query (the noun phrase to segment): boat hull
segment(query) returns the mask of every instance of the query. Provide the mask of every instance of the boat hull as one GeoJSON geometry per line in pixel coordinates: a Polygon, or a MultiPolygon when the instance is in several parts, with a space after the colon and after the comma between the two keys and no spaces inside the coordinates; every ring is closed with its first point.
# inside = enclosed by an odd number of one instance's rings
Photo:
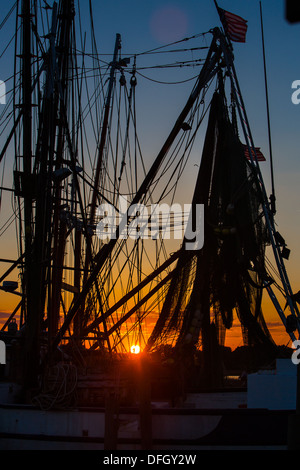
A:
{"type": "MultiPolygon", "coordinates": [[[[287,449],[288,423],[291,410],[233,409],[153,408],[151,412],[151,445],[148,450],[180,449],[184,450],[195,449],[287,449]]],[[[1,419],[0,426],[0,450],[109,450],[105,429],[105,408],[82,408],[75,410],[53,411],[45,411],[28,406],[1,405],[0,410],[1,419]]],[[[143,448],[141,437],[139,410],[134,408],[125,408],[120,410],[118,418],[118,430],[116,442],[113,448],[119,450],[139,450],[143,448]]]]}

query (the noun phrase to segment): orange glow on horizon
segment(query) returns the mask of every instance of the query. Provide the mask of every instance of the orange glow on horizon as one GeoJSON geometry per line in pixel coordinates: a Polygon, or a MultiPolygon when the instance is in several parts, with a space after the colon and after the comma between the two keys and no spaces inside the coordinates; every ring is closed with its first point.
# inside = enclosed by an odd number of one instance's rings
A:
{"type": "MultiPolygon", "coordinates": [[[[263,302],[263,310],[265,313],[265,318],[271,335],[278,346],[291,346],[291,340],[277,314],[271,301],[267,295],[264,295],[263,302]]],[[[0,291],[0,331],[19,301],[20,297],[4,291],[0,291]]],[[[231,330],[226,330],[225,346],[230,348],[232,351],[244,345],[240,322],[235,316],[231,330]]],[[[152,330],[159,316],[158,312],[153,311],[144,317],[144,312],[140,312],[143,318],[143,322],[144,338],[146,343],[148,337],[152,330]]],[[[137,345],[134,333],[133,332],[128,335],[129,339],[125,349],[132,354],[137,355],[141,353],[144,346],[144,343],[137,345]],[[128,344],[132,345],[130,348],[128,344]]],[[[134,303],[134,299],[132,299],[126,309],[130,309],[134,303]]],[[[133,316],[131,326],[132,328],[134,320],[136,322],[136,316],[133,316]]],[[[113,326],[114,322],[109,323],[109,320],[107,323],[109,327],[113,326]]],[[[122,331],[122,336],[126,337],[126,330],[122,331]]],[[[117,312],[116,313],[118,319],[118,315],[124,314],[124,312],[117,312]]],[[[17,280],[16,276],[14,277],[10,277],[10,280],[17,280]]],[[[19,318],[19,310],[16,315],[17,321],[19,318]]],[[[63,312],[61,312],[61,317],[63,320],[63,312]]]]}

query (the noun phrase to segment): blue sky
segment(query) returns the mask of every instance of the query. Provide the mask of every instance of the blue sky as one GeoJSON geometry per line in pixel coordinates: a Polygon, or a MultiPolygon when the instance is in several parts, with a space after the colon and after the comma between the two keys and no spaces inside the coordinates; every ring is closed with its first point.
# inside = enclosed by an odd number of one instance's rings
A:
{"type": "MultiPolygon", "coordinates": [[[[94,2],[95,26],[99,52],[112,52],[116,33],[120,33],[122,37],[123,53],[141,52],[161,45],[168,41],[168,31],[170,41],[208,31],[212,27],[221,25],[213,0],[193,0],[161,1],[153,0],[146,2],[135,0],[120,1],[115,0],[110,2],[94,2]],[[164,35],[160,30],[163,24],[166,30],[164,35]],[[177,26],[177,35],[172,28],[172,24],[177,26]],[[169,17],[163,14],[169,11],[169,17]]],[[[262,0],[265,40],[274,159],[276,170],[298,172],[300,168],[298,156],[298,130],[300,106],[293,105],[291,101],[291,85],[293,81],[300,78],[300,61],[298,57],[298,47],[300,36],[300,25],[290,25],[285,19],[284,0],[262,0]]],[[[266,126],[266,116],[261,38],[259,0],[219,0],[219,6],[239,15],[248,20],[247,44],[234,44],[237,71],[251,126],[257,145],[262,146],[266,153],[268,149],[266,126]]],[[[187,95],[189,86],[177,89],[178,104],[179,108],[187,95]]],[[[79,3],[83,12],[88,0],[84,0],[79,3]]],[[[200,38],[197,43],[193,42],[191,46],[202,45],[200,38]]],[[[172,110],[172,102],[163,106],[172,110]]],[[[174,77],[180,76],[180,72],[172,72],[174,77]]],[[[169,93],[165,86],[163,93],[169,93]]],[[[158,86],[156,93],[161,93],[158,86]]],[[[190,77],[194,72],[190,71],[190,77]]]]}

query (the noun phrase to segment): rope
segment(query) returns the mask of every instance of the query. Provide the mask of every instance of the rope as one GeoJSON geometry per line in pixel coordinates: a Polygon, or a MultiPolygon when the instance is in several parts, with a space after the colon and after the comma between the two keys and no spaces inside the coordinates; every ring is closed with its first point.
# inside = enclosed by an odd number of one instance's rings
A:
{"type": "Polygon", "coordinates": [[[77,373],[77,368],[71,364],[60,363],[48,370],[45,380],[44,390],[32,399],[32,403],[39,406],[43,410],[49,410],[55,407],[56,408],[64,407],[70,405],[74,397],[74,393],[76,389],[78,380],[77,373]]]}
{"type": "Polygon", "coordinates": [[[9,18],[13,12],[15,8],[17,5],[18,1],[16,1],[4,19],[1,23],[0,26],[0,30],[2,29],[6,22],[9,18]]]}
{"type": "Polygon", "coordinates": [[[198,77],[198,74],[188,79],[180,81],[172,82],[168,82],[156,80],[146,76],[143,74],[139,72],[137,72],[140,76],[150,81],[160,84],[170,85],[174,85],[186,83],[190,81],[192,81],[198,77]]]}

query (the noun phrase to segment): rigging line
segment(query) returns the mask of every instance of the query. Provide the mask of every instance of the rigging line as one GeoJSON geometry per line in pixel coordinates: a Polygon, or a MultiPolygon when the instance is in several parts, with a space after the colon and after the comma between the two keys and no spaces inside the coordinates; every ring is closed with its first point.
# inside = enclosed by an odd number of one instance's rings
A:
{"type": "MultiPolygon", "coordinates": [[[[158,313],[154,310],[159,306],[159,304],[164,298],[166,294],[165,292],[168,288],[168,286],[164,286],[164,291],[159,292],[157,295],[156,299],[153,299],[152,303],[147,307],[147,306],[144,307],[143,312],[140,317],[138,322],[139,324],[143,323],[146,318],[147,318],[149,314],[155,314],[157,317],[158,313]]],[[[133,324],[129,327],[128,326],[128,321],[126,321],[126,328],[127,330],[126,335],[124,332],[122,338],[119,331],[117,331],[119,338],[120,336],[119,341],[115,343],[114,349],[117,350],[116,349],[118,345],[123,343],[127,336],[128,338],[130,334],[135,332],[137,321],[135,320],[133,324]]],[[[146,343],[145,339],[143,333],[143,337],[144,343],[146,343]]]]}
{"type": "MultiPolygon", "coordinates": [[[[150,55],[153,54],[175,53],[180,52],[189,52],[199,50],[204,50],[210,48],[207,46],[204,46],[200,47],[186,48],[170,50],[153,52],[146,53],[150,55]]],[[[87,55],[93,58],[95,58],[99,56],[106,56],[111,57],[113,53],[96,53],[98,54],[91,53],[87,53],[87,55]]],[[[122,54],[131,58],[137,56],[145,54],[145,53],[134,53],[133,53],[126,52],[122,54]]],[[[82,54],[82,52],[78,50],[78,55],[82,54]]]]}
{"type": "Polygon", "coordinates": [[[119,112],[118,103],[120,103],[121,97],[117,95],[116,91],[117,87],[115,79],[114,81],[111,100],[109,120],[107,127],[107,138],[103,150],[103,164],[101,170],[101,180],[99,177],[99,184],[104,186],[105,179],[107,184],[110,184],[114,189],[114,184],[113,177],[109,173],[109,163],[110,157],[113,164],[113,168],[115,168],[117,155],[119,144],[119,137],[120,129],[119,112]],[[118,121],[116,124],[116,130],[115,134],[116,140],[116,149],[113,142],[113,137],[112,130],[114,130],[114,125],[115,113],[118,117],[118,121]]]}
{"type": "Polygon", "coordinates": [[[7,102],[5,106],[3,111],[0,116],[0,127],[6,126],[2,129],[0,136],[1,135],[2,135],[7,126],[14,115],[12,107],[13,100],[13,96],[14,88],[10,90],[6,91],[7,102]],[[11,110],[11,111],[8,110],[12,109],[11,110]]]}
{"type": "Polygon", "coordinates": [[[12,7],[6,16],[3,20],[0,25],[0,30],[1,30],[6,22],[9,18],[13,12],[18,3],[18,0],[17,0],[12,7]]]}
{"type": "MultiPolygon", "coordinates": [[[[81,110],[82,102],[82,95],[83,83],[84,79],[82,76],[80,83],[77,80],[77,84],[78,110],[78,121],[77,128],[75,132],[77,136],[77,140],[76,145],[77,147],[76,154],[78,154],[79,138],[79,133],[80,135],[80,142],[82,153],[81,151],[82,157],[82,162],[84,165],[84,150],[82,144],[82,130],[83,126],[82,119],[82,108],[81,110]]],[[[75,55],[75,59],[76,69],[78,68],[77,57],[76,53],[75,55]]],[[[85,41],[84,43],[84,48],[85,46],[85,41]]],[[[86,200],[86,197],[83,198],[86,200]]],[[[74,30],[74,34],[75,36],[75,32],[74,30]]],[[[84,62],[84,58],[83,56],[83,60],[84,62]]],[[[85,191],[85,187],[84,185],[84,189],[85,191]]]]}
{"type": "MultiPolygon", "coordinates": [[[[84,75],[85,79],[86,87],[86,91],[88,95],[88,101],[84,108],[83,107],[82,114],[84,114],[88,108],[89,111],[97,102],[98,96],[100,96],[102,91],[103,94],[103,84],[101,79],[101,83],[97,85],[96,85],[92,95],[89,98],[89,93],[87,83],[87,79],[90,78],[95,78],[99,76],[99,74],[95,74],[91,76],[86,75],[88,70],[89,70],[85,65],[83,68],[82,66],[82,71],[81,75],[84,75]],[[91,103],[91,99],[95,100],[91,103]],[[98,87],[100,90],[100,92],[98,92],[98,87]]],[[[108,75],[109,67],[109,65],[106,69],[108,75]]],[[[88,110],[87,113],[84,118],[85,120],[86,115],[90,115],[88,110]]],[[[95,67],[93,70],[98,70],[100,69],[95,67]]],[[[80,69],[79,65],[76,70],[80,69]]],[[[75,77],[75,73],[73,76],[75,77]]],[[[96,113],[97,117],[98,113],[96,113]]]]}
{"type": "MultiPolygon", "coordinates": [[[[118,300],[118,302],[111,307],[109,309],[104,315],[106,319],[107,318],[131,298],[141,289],[145,287],[149,283],[151,284],[155,279],[157,275],[161,273],[165,270],[177,259],[179,255],[179,251],[172,254],[165,262],[155,269],[152,273],[147,275],[143,272],[144,278],[139,285],[135,286],[129,291],[125,290],[122,298],[118,300]]],[[[136,268],[135,262],[130,260],[130,256],[126,256],[123,250],[124,242],[120,244],[119,250],[123,252],[128,259],[127,260],[121,270],[122,271],[127,263],[131,262],[131,269],[136,268]]],[[[119,277],[120,277],[120,282],[122,283],[121,271],[115,280],[113,285],[108,295],[109,296],[114,288],[116,284],[119,277]]],[[[94,325],[101,321],[101,319],[96,319],[87,327],[90,329],[94,327],[94,325]]],[[[136,240],[132,249],[130,255],[136,250],[137,240],[136,240]]],[[[118,254],[116,257],[116,261],[119,262],[118,254]]],[[[126,244],[126,249],[128,248],[126,244]]]]}
{"type": "Polygon", "coordinates": [[[163,176],[165,176],[170,169],[173,165],[176,159],[177,158],[181,148],[183,146],[184,142],[187,138],[186,133],[182,133],[177,142],[167,161],[166,161],[164,166],[161,170],[160,174],[158,178],[152,182],[151,186],[152,190],[152,194],[154,192],[155,188],[160,182],[163,176]]]}
{"type": "MultiPolygon", "coordinates": [[[[85,121],[88,117],[90,120],[90,124],[93,131],[94,137],[96,141],[97,138],[97,133],[96,129],[98,128],[98,124],[97,123],[95,128],[94,118],[92,110],[98,98],[97,96],[95,97],[94,102],[91,102],[92,97],[95,95],[97,88],[96,86],[95,91],[91,97],[89,96],[89,92],[87,84],[87,79],[86,74],[84,74],[85,90],[85,91],[87,95],[87,104],[84,109],[81,110],[81,119],[84,137],[84,139],[82,138],[82,146],[84,140],[88,151],[90,165],[92,166],[92,159],[90,151],[89,143],[89,139],[87,136],[87,132],[86,128],[85,121]],[[88,110],[87,110],[85,115],[84,116],[84,112],[87,108],[88,106],[88,110]]],[[[97,115],[97,111],[96,114],[96,119],[98,122],[97,115]]]]}
{"type": "MultiPolygon", "coordinates": [[[[193,60],[181,61],[165,64],[159,64],[150,66],[138,67],[136,69],[137,71],[140,70],[156,69],[173,68],[194,67],[203,65],[205,60],[203,59],[195,59],[193,60]]],[[[132,73],[130,69],[125,72],[129,73],[132,73]]]]}
{"type": "Polygon", "coordinates": [[[206,31],[208,32],[200,33],[199,33],[190,37],[184,38],[180,40],[155,48],[136,54],[134,55],[139,56],[149,54],[171,46],[177,44],[201,37],[201,36],[205,36],[205,35],[210,33],[210,31],[206,31]]]}
{"type": "MultiPolygon", "coordinates": [[[[124,55],[128,56],[130,58],[157,53],[183,52],[187,52],[192,50],[209,49],[209,47],[207,46],[201,46],[193,48],[188,48],[172,50],[162,51],[161,50],[179,43],[188,41],[194,39],[196,39],[207,34],[211,33],[211,31],[208,31],[204,33],[200,33],[190,37],[185,38],[150,50],[138,53],[125,53],[124,55]]],[[[112,54],[110,53],[87,53],[87,55],[100,61],[100,59],[98,59],[98,56],[112,56],[112,54]]],[[[82,51],[78,51],[79,55],[82,51]]]]}
{"type": "Polygon", "coordinates": [[[136,272],[138,275],[138,240],[136,240],[136,241],[133,252],[132,262],[128,264],[129,272],[126,285],[126,292],[127,292],[133,289],[135,284],[134,281],[134,276],[136,272]]]}
{"type": "MultiPolygon", "coordinates": [[[[98,52],[97,48],[97,44],[95,35],[94,22],[93,17],[94,19],[93,13],[92,4],[91,0],[89,0],[89,6],[91,31],[92,51],[97,53],[98,52]]],[[[103,102],[105,101],[104,90],[103,76],[101,74],[101,70],[99,66],[99,82],[97,85],[96,82],[96,76],[94,79],[94,87],[98,87],[100,83],[101,87],[103,95],[103,102]]],[[[97,128],[99,128],[98,115],[98,105],[96,102],[96,120],[97,128]]],[[[93,57],[93,64],[95,64],[95,60],[93,57]]]]}
{"type": "MultiPolygon", "coordinates": [[[[113,174],[112,176],[108,173],[107,168],[107,164],[103,170],[103,180],[104,178],[104,172],[106,176],[106,180],[112,185],[113,190],[109,190],[108,187],[102,188],[106,191],[112,193],[110,194],[115,194],[116,190],[116,186],[113,180],[113,174]]],[[[114,147],[111,138],[112,136],[111,131],[112,127],[110,122],[108,140],[109,138],[109,148],[111,151],[111,156],[113,163],[114,168],[115,166],[115,159],[114,155],[118,152],[118,147],[116,150],[114,147]]],[[[116,133],[117,143],[117,148],[119,144],[119,140],[121,141],[122,153],[124,158],[124,152],[128,153],[130,158],[130,145],[126,144],[128,147],[128,152],[126,152],[122,138],[122,135],[118,124],[118,128],[116,133]]],[[[119,123],[120,106],[117,105],[118,119],[119,123]]],[[[129,187],[128,175],[126,171],[126,176],[127,184],[129,187]]],[[[109,155],[107,150],[107,160],[109,155]]],[[[129,114],[126,119],[129,120],[129,114]]],[[[125,136],[127,142],[128,137],[125,136]]],[[[122,178],[120,174],[119,179],[122,178]]],[[[136,194],[131,192],[130,194],[136,194]]],[[[131,108],[129,111],[131,112],[131,108]]],[[[111,119],[112,122],[112,116],[111,119]]]]}
{"type": "MultiPolygon", "coordinates": [[[[15,76],[21,75],[21,71],[17,71],[19,72],[16,72],[16,74],[12,74],[11,76],[4,80],[1,80],[5,83],[9,82],[11,80],[15,79],[15,76]]],[[[13,91],[13,86],[12,89],[9,91],[13,91]]]]}
{"type": "MultiPolygon", "coordinates": [[[[171,272],[163,279],[153,288],[133,307],[117,322],[110,329],[108,332],[108,336],[115,332],[117,328],[121,327],[123,323],[128,321],[131,316],[146,302],[162,288],[164,287],[164,285],[170,281],[173,275],[173,272],[171,272]]],[[[144,312],[143,317],[148,315],[148,314],[152,312],[144,312]]],[[[134,324],[131,328],[135,328],[134,324]]]]}
{"type": "MultiPolygon", "coordinates": [[[[170,177],[169,176],[169,181],[168,183],[161,194],[159,199],[158,202],[159,202],[164,198],[165,198],[174,190],[173,198],[174,198],[176,189],[178,184],[178,182],[186,165],[188,160],[189,154],[186,157],[186,151],[188,147],[187,143],[186,142],[186,146],[184,150],[183,149],[183,154],[180,158],[173,171],[170,177]],[[176,175],[176,178],[176,179],[172,186],[168,189],[168,188],[171,183],[171,182],[176,175]],[[185,163],[184,161],[185,158],[185,163]]],[[[165,173],[173,164],[179,153],[180,149],[178,149],[177,153],[174,158],[173,162],[170,163],[169,168],[165,169],[165,173]]],[[[159,183],[159,180],[156,181],[159,183]]],[[[183,146],[183,141],[182,144],[183,146]]]]}
{"type": "Polygon", "coordinates": [[[98,129],[99,129],[98,120],[97,103],[99,102],[97,101],[101,99],[101,93],[103,93],[102,83],[97,85],[96,86],[91,96],[90,97],[89,92],[87,80],[88,78],[85,73],[85,80],[86,88],[85,90],[87,94],[87,103],[83,109],[82,110],[82,116],[83,114],[82,121],[84,121],[89,116],[91,119],[93,130],[95,137],[95,139],[98,134],[97,128],[98,129]],[[96,110],[95,112],[96,120],[96,130],[95,127],[94,121],[93,117],[92,110],[95,106],[96,110]]]}
{"type": "Polygon", "coordinates": [[[0,228],[0,235],[1,237],[10,226],[17,218],[17,210],[13,208],[12,209],[13,213],[7,220],[0,228]]]}
{"type": "MultiPolygon", "coordinates": [[[[164,160],[169,148],[179,132],[180,125],[184,120],[188,114],[201,89],[215,73],[218,60],[219,60],[219,49],[215,50],[216,42],[216,36],[214,36],[207,58],[206,64],[201,71],[198,78],[197,85],[194,89],[189,97],[187,102],[176,121],[171,131],[161,149],[155,159],[147,175],[142,182],[135,196],[131,202],[132,205],[140,201],[149,188],[161,165],[164,160]]],[[[53,341],[52,349],[55,349],[59,344],[64,334],[73,318],[84,301],[90,288],[95,281],[106,259],[114,249],[120,235],[120,225],[117,228],[117,237],[111,240],[95,255],[94,259],[96,263],[95,268],[84,284],[78,296],[70,308],[64,322],[53,341]]]]}
{"type": "Polygon", "coordinates": [[[108,204],[113,205],[114,209],[118,212],[119,212],[119,209],[109,200],[100,192],[98,188],[97,188],[91,183],[83,176],[79,173],[78,172],[78,177],[82,179],[82,181],[83,181],[94,190],[97,191],[98,195],[105,200],[108,204]]]}
{"type": "Polygon", "coordinates": [[[188,79],[180,81],[172,82],[167,82],[153,79],[149,77],[148,77],[141,73],[137,71],[137,74],[146,79],[153,82],[161,84],[172,85],[181,84],[186,83],[195,79],[199,76],[197,75],[196,75],[188,79]]]}
{"type": "MultiPolygon", "coordinates": [[[[11,120],[14,118],[13,111],[12,111],[7,114],[7,118],[1,122],[0,127],[3,127],[1,131],[0,132],[0,138],[3,135],[9,125],[11,120]],[[5,122],[6,121],[8,122],[5,122]]],[[[12,100],[9,100],[11,101],[7,104],[10,105],[12,100]]],[[[1,158],[0,160],[1,162],[1,158]]]]}
{"type": "MultiPolygon", "coordinates": [[[[79,116],[80,124],[80,129],[79,127],[80,138],[81,156],[81,164],[84,174],[85,172],[85,157],[87,151],[88,155],[88,156],[90,160],[90,150],[88,142],[86,142],[86,148],[84,145],[84,141],[86,138],[86,129],[85,124],[82,120],[82,114],[81,111],[79,116]]],[[[87,189],[85,183],[83,186],[83,197],[85,202],[85,206],[87,203],[88,197],[86,193],[87,189]]],[[[79,105],[81,109],[81,100],[80,98],[79,105]]],[[[83,80],[82,79],[81,86],[83,89],[83,80]]],[[[83,61],[84,63],[84,59],[83,57],[83,61]]],[[[81,92],[82,94],[82,89],[81,92]]],[[[92,116],[91,119],[92,121],[92,116]]],[[[93,126],[93,121],[92,124],[93,126]]]]}
{"type": "MultiPolygon", "coordinates": [[[[128,94],[128,89],[126,84],[125,86],[125,90],[127,95],[127,99],[129,104],[128,111],[130,114],[133,127],[134,131],[135,152],[135,156],[138,151],[138,153],[140,158],[140,162],[142,166],[144,172],[144,176],[146,175],[146,171],[144,161],[140,144],[137,132],[136,121],[136,110],[135,91],[135,87],[136,86],[131,83],[130,91],[128,94]],[[133,99],[133,104],[132,102],[133,99]]],[[[134,67],[134,74],[135,72],[135,65],[134,67]]]]}
{"type": "MultiPolygon", "coordinates": [[[[110,123],[110,109],[113,103],[114,88],[115,84],[116,68],[116,62],[119,56],[120,52],[119,53],[121,37],[118,33],[116,36],[114,51],[114,63],[110,70],[110,74],[108,88],[105,101],[104,114],[102,126],[102,132],[101,130],[99,145],[96,158],[95,173],[94,172],[95,186],[97,187],[103,175],[102,170],[102,166],[105,162],[103,156],[104,158],[105,147],[107,140],[108,127],[110,123]]],[[[92,194],[91,206],[90,221],[94,217],[96,201],[96,193],[92,194]]]]}
{"type": "MultiPolygon", "coordinates": [[[[124,264],[118,268],[119,270],[118,274],[115,279],[109,292],[107,292],[108,297],[111,295],[112,291],[117,284],[119,279],[122,285],[123,281],[121,275],[126,266],[128,266],[129,271],[133,271],[137,269],[137,265],[136,265],[134,260],[130,259],[134,256],[134,252],[136,251],[136,247],[138,243],[138,239],[135,240],[132,248],[129,254],[128,245],[125,239],[120,243],[117,250],[114,255],[114,258],[111,259],[111,266],[113,267],[116,263],[119,264],[120,260],[119,256],[122,252],[125,258],[124,264]]],[[[105,278],[110,277],[111,270],[105,274],[105,278]]],[[[146,276],[146,272],[141,272],[145,278],[146,276]]],[[[128,290],[124,291],[128,293],[128,290]]]]}
{"type": "MultiPolygon", "coordinates": [[[[129,151],[129,163],[131,168],[130,150],[129,141],[129,135],[130,115],[127,110],[127,104],[126,100],[124,100],[126,120],[126,129],[124,139],[124,143],[123,141],[121,132],[120,127],[121,103],[121,99],[122,95],[121,91],[123,86],[120,82],[119,100],[117,103],[118,116],[117,137],[116,147],[115,154],[115,168],[113,185],[115,189],[115,192],[120,193],[120,188],[122,176],[123,171],[125,163],[126,155],[129,151]],[[121,152],[121,166],[119,176],[117,180],[117,167],[119,150],[119,142],[120,140],[121,152]],[[119,184],[116,183],[119,181],[119,184]]],[[[131,93],[128,102],[128,107],[131,108],[131,101],[132,95],[131,93]]],[[[125,83],[125,91],[127,91],[127,87],[125,83]]],[[[130,171],[130,172],[132,176],[132,172],[130,171]]]]}
{"type": "MultiPolygon", "coordinates": [[[[183,153],[172,174],[166,187],[159,200],[162,200],[162,198],[167,196],[173,189],[173,188],[177,186],[178,180],[181,176],[185,168],[187,163],[193,146],[193,142],[195,141],[196,135],[209,107],[208,105],[206,112],[204,109],[200,120],[197,124],[196,129],[190,138],[188,138],[186,133],[183,134],[180,140],[177,144],[174,150],[164,168],[161,173],[162,176],[169,170],[175,161],[183,144],[185,139],[187,138],[187,142],[185,143],[185,147],[183,153]],[[166,192],[167,188],[171,182],[171,181],[177,170],[178,170],[178,174],[177,179],[171,188],[166,192]],[[185,162],[183,161],[185,156],[185,162]],[[176,150],[177,146],[179,148],[176,150]]],[[[197,111],[200,107],[202,103],[203,98],[207,92],[203,89],[203,96],[201,100],[199,96],[200,104],[196,105],[195,109],[192,111],[192,115],[190,119],[190,123],[194,121],[194,117],[197,111]]],[[[159,183],[159,180],[154,181],[152,186],[154,190],[157,183],[159,183]]]]}
{"type": "MultiPolygon", "coordinates": [[[[201,59],[196,59],[183,61],[179,61],[171,63],[163,64],[159,64],[144,66],[137,67],[134,70],[130,68],[122,70],[122,72],[132,75],[135,70],[147,70],[156,69],[173,68],[194,67],[203,65],[205,59],[199,58],[201,59]]],[[[95,67],[89,66],[91,67],[86,67],[88,74],[88,78],[93,78],[99,75],[93,72],[104,70],[108,72],[103,72],[103,78],[109,75],[108,71],[111,65],[112,64],[105,64],[105,66],[95,67]]],[[[78,75],[82,73],[79,68],[78,75]]]]}
{"type": "Polygon", "coordinates": [[[3,190],[6,188],[3,188],[4,181],[5,167],[6,160],[6,156],[5,155],[3,166],[1,182],[0,193],[0,209],[1,211],[2,201],[2,196],[3,190]]]}
{"type": "Polygon", "coordinates": [[[0,60],[2,58],[6,51],[9,47],[12,42],[16,37],[19,30],[20,28],[21,30],[21,24],[18,29],[12,37],[4,49],[0,56],[0,60]]]}
{"type": "MultiPolygon", "coordinates": [[[[177,49],[162,51],[157,51],[146,53],[147,54],[158,54],[169,53],[186,52],[192,52],[198,50],[202,50],[209,49],[209,47],[207,46],[200,46],[202,47],[185,48],[181,49],[177,49]]],[[[129,53],[125,55],[130,55],[129,53]]],[[[136,54],[139,55],[141,54],[136,54]]]]}
{"type": "MultiPolygon", "coordinates": [[[[135,240],[134,247],[133,247],[131,252],[129,256],[128,252],[128,248],[126,242],[121,243],[119,247],[118,252],[115,256],[116,259],[117,260],[113,261],[113,265],[116,261],[119,262],[118,257],[117,259],[118,254],[122,252],[126,259],[127,259],[127,263],[126,261],[125,264],[130,263],[133,265],[134,265],[133,261],[130,261],[130,256],[133,251],[134,250],[136,245],[138,242],[138,240],[135,240]],[[125,246],[126,253],[124,250],[124,244],[125,246]]],[[[152,262],[147,253],[147,258],[149,262],[149,263],[152,267],[152,271],[153,270],[157,268],[157,263],[156,265],[152,264],[152,262]]],[[[146,273],[144,272],[141,273],[145,276],[146,276],[146,273]]],[[[165,259],[169,258],[168,257],[166,254],[165,259]]],[[[124,265],[121,270],[122,271],[123,270],[125,265],[124,265]]],[[[121,272],[120,272],[118,276],[120,276],[121,272]]]]}
{"type": "MultiPolygon", "coordinates": [[[[167,283],[171,278],[173,274],[172,270],[169,274],[153,288],[133,307],[114,324],[107,333],[109,337],[113,333],[126,321],[130,318],[133,313],[147,301],[167,283]]],[[[88,327],[90,332],[92,326],[94,328],[96,322],[95,321],[88,327]]],[[[112,314],[108,311],[104,315],[106,319],[112,314]]],[[[116,309],[116,305],[111,309],[112,311],[116,309]]],[[[132,297],[132,292],[137,289],[132,289],[134,290],[129,293],[132,297]]],[[[121,298],[121,303],[123,300],[121,298]]]]}
{"type": "MultiPolygon", "coordinates": [[[[38,10],[40,13],[40,19],[37,21],[36,22],[37,24],[41,24],[41,29],[44,36],[46,35],[45,28],[44,19],[44,15],[42,13],[42,8],[43,8],[41,4],[41,0],[39,0],[39,5],[38,10]]],[[[48,13],[46,13],[47,21],[47,26],[48,24],[47,31],[48,32],[50,31],[50,27],[48,17],[48,13]]]]}
{"type": "Polygon", "coordinates": [[[279,275],[277,270],[276,270],[274,266],[267,256],[266,257],[266,263],[269,267],[268,272],[270,276],[274,281],[275,284],[284,296],[285,296],[285,293],[283,288],[275,281],[274,276],[275,275],[281,282],[281,279],[279,275]],[[273,276],[272,274],[271,272],[273,272],[273,276]]]}
{"type": "Polygon", "coordinates": [[[264,70],[265,86],[266,103],[267,113],[267,121],[268,129],[269,149],[270,159],[271,179],[272,193],[270,197],[272,211],[275,215],[276,207],[275,203],[276,199],[275,195],[275,191],[274,174],[273,165],[272,142],[271,135],[270,116],[269,107],[268,88],[266,62],[265,52],[264,37],[263,20],[261,0],[260,3],[260,8],[261,30],[262,41],[263,57],[264,70]]]}
{"type": "MultiPolygon", "coordinates": [[[[116,299],[115,290],[120,283],[122,297],[124,297],[127,291],[124,288],[123,283],[123,279],[122,274],[127,265],[132,254],[135,248],[135,245],[131,250],[130,254],[125,255],[127,262],[124,262],[122,266],[119,266],[120,260],[119,254],[123,252],[124,255],[123,244],[120,244],[116,254],[114,260],[110,259],[110,262],[108,267],[107,272],[103,278],[111,280],[111,283],[106,293],[106,298],[107,310],[109,307],[109,299],[112,294],[114,298],[114,303],[116,303],[116,299]],[[113,273],[112,269],[115,265],[116,263],[117,267],[115,268],[118,272],[114,279],[112,277],[112,273],[113,273]]],[[[128,250],[127,245],[125,250],[128,250]]]]}
{"type": "MultiPolygon", "coordinates": [[[[196,59],[184,61],[170,63],[136,67],[135,71],[141,70],[162,69],[175,68],[194,67],[203,65],[205,59],[196,59]]],[[[94,74],[93,71],[104,70],[109,70],[110,64],[105,64],[105,66],[95,67],[87,67],[88,74],[88,78],[94,78],[98,76],[98,74],[94,74]]],[[[131,74],[133,73],[133,69],[122,70],[124,73],[131,74]]],[[[107,73],[103,73],[103,78],[109,74],[107,73]]]]}

